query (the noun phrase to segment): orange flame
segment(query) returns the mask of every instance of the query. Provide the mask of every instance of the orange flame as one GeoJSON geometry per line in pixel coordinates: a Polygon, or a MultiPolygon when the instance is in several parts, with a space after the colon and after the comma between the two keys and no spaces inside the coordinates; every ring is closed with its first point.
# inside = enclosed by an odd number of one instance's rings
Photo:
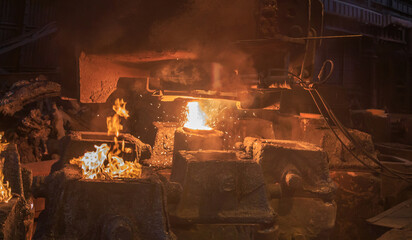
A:
{"type": "Polygon", "coordinates": [[[0,177],[0,202],[4,202],[6,203],[12,198],[11,189],[9,186],[9,182],[7,180],[4,184],[4,178],[3,173],[0,177]]]}
{"type": "Polygon", "coordinates": [[[269,86],[269,88],[276,88],[287,89],[291,89],[290,83],[289,85],[287,82],[282,82],[284,83],[274,83],[269,86]]]}
{"type": "Polygon", "coordinates": [[[186,128],[198,130],[211,130],[213,129],[206,124],[207,118],[206,114],[202,111],[199,105],[199,102],[188,102],[187,107],[187,111],[186,116],[187,120],[184,126],[186,128]]]}
{"type": "Polygon", "coordinates": [[[115,134],[118,138],[120,130],[123,130],[123,126],[120,123],[120,117],[127,119],[129,116],[128,112],[125,107],[126,107],[126,103],[122,98],[121,100],[117,99],[115,101],[115,105],[113,105],[113,110],[115,111],[115,115],[112,117],[108,117],[106,122],[107,122],[108,135],[110,135],[115,134]]]}
{"type": "Polygon", "coordinates": [[[120,117],[127,119],[129,116],[128,112],[125,107],[127,103],[122,100],[116,99],[113,109],[115,113],[113,117],[108,117],[107,120],[108,135],[115,134],[112,150],[106,143],[99,146],[95,146],[96,151],[92,152],[87,152],[81,157],[72,159],[69,163],[77,165],[82,168],[83,178],[88,179],[102,179],[125,178],[139,178],[141,175],[141,165],[139,164],[137,159],[133,162],[124,161],[119,155],[125,151],[130,153],[130,148],[125,148],[124,139],[122,142],[121,148],[119,147],[118,136],[123,127],[120,123],[120,117]]]}
{"type": "MultiPolygon", "coordinates": [[[[4,181],[3,169],[4,163],[4,158],[2,158],[0,162],[0,202],[4,202],[7,203],[12,197],[11,189],[8,181],[4,181]]],[[[0,151],[3,151],[7,147],[8,143],[0,143],[0,151]]],[[[0,140],[2,139],[3,133],[1,133],[0,136],[0,140]]]]}
{"type": "Polygon", "coordinates": [[[139,178],[141,175],[141,165],[137,161],[133,162],[125,162],[121,157],[114,155],[110,152],[110,148],[107,144],[103,144],[99,146],[95,146],[96,151],[92,152],[86,152],[82,157],[73,159],[69,162],[72,164],[75,164],[81,167],[83,171],[83,177],[86,179],[102,179],[125,178],[139,178]]]}

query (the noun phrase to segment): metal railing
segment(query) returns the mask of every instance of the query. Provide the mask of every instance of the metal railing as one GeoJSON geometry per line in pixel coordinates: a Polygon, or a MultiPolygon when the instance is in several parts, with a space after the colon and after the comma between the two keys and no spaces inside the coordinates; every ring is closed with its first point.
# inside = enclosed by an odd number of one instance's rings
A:
{"type": "Polygon", "coordinates": [[[325,12],[327,13],[350,18],[355,19],[363,23],[378,26],[384,26],[388,24],[388,20],[387,16],[383,15],[383,14],[373,10],[354,4],[342,1],[336,0],[323,0],[325,12]]]}

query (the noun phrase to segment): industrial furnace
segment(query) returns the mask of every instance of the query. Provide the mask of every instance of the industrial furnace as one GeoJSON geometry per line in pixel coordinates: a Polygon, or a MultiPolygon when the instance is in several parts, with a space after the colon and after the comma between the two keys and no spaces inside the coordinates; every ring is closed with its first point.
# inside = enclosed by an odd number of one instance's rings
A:
{"type": "MultiPolygon", "coordinates": [[[[324,29],[325,10],[342,8],[355,14],[353,3],[345,5],[339,0],[205,0],[151,1],[76,0],[56,3],[60,10],[59,22],[25,34],[23,41],[54,33],[56,25],[61,27],[58,34],[61,47],[61,83],[51,81],[50,73],[0,87],[6,89],[0,101],[0,112],[8,122],[5,140],[0,138],[0,209],[3,213],[0,239],[16,239],[197,240],[209,239],[272,240],[375,239],[384,232],[387,222],[372,217],[410,197],[411,189],[410,160],[382,152],[391,150],[387,145],[374,145],[375,136],[347,126],[353,126],[348,101],[344,93],[334,91],[324,85],[336,77],[336,69],[345,65],[324,54],[326,42],[338,39],[343,42],[364,39],[362,34],[343,34],[324,29]]],[[[370,111],[374,117],[385,118],[385,111],[370,111]]],[[[381,19],[366,10],[362,17],[381,19]]],[[[12,42],[3,46],[8,48],[16,46],[12,42]]]]}

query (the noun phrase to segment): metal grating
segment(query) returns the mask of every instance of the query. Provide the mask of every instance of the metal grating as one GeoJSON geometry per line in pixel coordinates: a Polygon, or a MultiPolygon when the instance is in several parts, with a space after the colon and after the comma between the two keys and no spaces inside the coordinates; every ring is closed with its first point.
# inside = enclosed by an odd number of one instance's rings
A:
{"type": "MultiPolygon", "coordinates": [[[[377,37],[383,40],[406,44],[406,30],[412,26],[409,20],[412,20],[412,16],[404,17],[396,17],[399,16],[395,12],[397,6],[396,4],[401,1],[392,0],[392,9],[395,9],[394,11],[385,11],[381,12],[368,7],[354,4],[339,0],[323,0],[325,12],[330,15],[344,18],[344,21],[332,21],[326,22],[325,28],[327,29],[355,33],[359,33],[368,36],[377,37]],[[361,25],[353,24],[353,20],[362,24],[361,25]]],[[[390,1],[384,0],[371,0],[372,2],[382,4],[390,4],[390,1]]],[[[406,3],[402,3],[402,9],[409,11],[406,3]]]]}
{"type": "Polygon", "coordinates": [[[408,2],[397,0],[392,0],[392,7],[393,9],[398,11],[402,13],[412,15],[412,5],[410,1],[408,4],[408,2]]]}
{"type": "Polygon", "coordinates": [[[352,18],[364,23],[377,26],[386,26],[388,21],[387,17],[380,13],[369,9],[364,7],[341,1],[335,0],[323,0],[325,12],[327,13],[345,17],[352,18]]]}

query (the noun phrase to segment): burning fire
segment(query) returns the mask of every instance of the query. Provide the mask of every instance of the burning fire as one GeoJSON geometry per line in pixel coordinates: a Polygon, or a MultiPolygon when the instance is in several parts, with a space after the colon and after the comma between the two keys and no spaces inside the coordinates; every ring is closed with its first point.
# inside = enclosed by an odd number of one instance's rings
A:
{"type": "Polygon", "coordinates": [[[287,82],[282,82],[284,83],[274,83],[269,86],[269,88],[276,88],[287,89],[291,89],[290,83],[289,85],[287,82]]]}
{"type": "Polygon", "coordinates": [[[120,122],[121,117],[127,119],[129,116],[128,112],[125,107],[127,103],[122,100],[116,99],[113,109],[115,113],[113,117],[108,117],[107,120],[108,135],[114,135],[114,145],[110,148],[106,143],[99,146],[95,145],[96,151],[92,152],[86,152],[82,157],[73,159],[69,163],[77,165],[82,168],[84,179],[102,179],[125,178],[139,178],[141,175],[141,165],[139,164],[137,159],[133,162],[124,161],[122,157],[118,156],[123,152],[127,152],[131,149],[125,149],[123,140],[120,148],[118,140],[119,132],[124,129],[120,122]]]}
{"type": "Polygon", "coordinates": [[[207,118],[206,114],[202,111],[199,105],[199,102],[188,102],[187,107],[187,112],[186,116],[187,120],[183,127],[196,130],[212,130],[212,128],[207,125],[206,122],[207,118]]]}
{"type": "MultiPolygon", "coordinates": [[[[3,169],[4,163],[4,158],[2,158],[0,162],[0,202],[4,202],[7,203],[12,197],[11,189],[8,181],[4,181],[3,169]]],[[[0,151],[4,151],[8,144],[9,143],[4,142],[2,143],[0,143],[0,151]]],[[[0,135],[0,139],[1,141],[3,135],[1,132],[0,135]]]]}
{"type": "Polygon", "coordinates": [[[120,131],[123,130],[123,126],[120,123],[120,117],[127,119],[129,116],[128,112],[125,107],[126,107],[126,103],[122,98],[121,100],[117,99],[115,101],[115,105],[113,105],[113,110],[115,111],[115,115],[112,117],[108,117],[107,120],[108,135],[113,135],[115,134],[117,138],[118,136],[120,131]]]}
{"type": "MultiPolygon", "coordinates": [[[[9,182],[8,181],[4,182],[4,176],[2,172],[3,169],[1,169],[0,180],[0,202],[4,202],[6,203],[12,198],[11,189],[9,186],[9,182]]],[[[4,162],[4,159],[3,160],[4,162]]]]}

